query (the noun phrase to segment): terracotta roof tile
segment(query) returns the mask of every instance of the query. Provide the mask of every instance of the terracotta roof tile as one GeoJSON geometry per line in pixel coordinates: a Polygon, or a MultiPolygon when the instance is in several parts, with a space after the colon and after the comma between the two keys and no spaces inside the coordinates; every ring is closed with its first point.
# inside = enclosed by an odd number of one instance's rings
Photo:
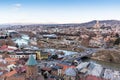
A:
{"type": "Polygon", "coordinates": [[[9,62],[10,61],[17,61],[19,59],[13,58],[5,58],[5,60],[9,62]]]}
{"type": "Polygon", "coordinates": [[[9,77],[10,77],[17,73],[16,69],[15,71],[14,69],[13,71],[9,72],[2,76],[9,77]]]}
{"type": "Polygon", "coordinates": [[[105,79],[98,77],[90,75],[89,74],[86,78],[82,79],[79,80],[105,80],[105,79]]]}
{"type": "Polygon", "coordinates": [[[49,71],[52,69],[50,68],[45,67],[43,68],[42,69],[42,70],[49,71]]]}

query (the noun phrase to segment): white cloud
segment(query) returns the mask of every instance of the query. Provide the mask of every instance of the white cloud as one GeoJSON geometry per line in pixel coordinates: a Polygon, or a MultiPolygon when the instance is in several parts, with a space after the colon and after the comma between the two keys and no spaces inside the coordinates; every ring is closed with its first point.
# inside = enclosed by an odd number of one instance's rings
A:
{"type": "Polygon", "coordinates": [[[20,9],[22,6],[23,5],[19,3],[15,3],[17,4],[14,4],[14,8],[16,9],[20,9]]]}

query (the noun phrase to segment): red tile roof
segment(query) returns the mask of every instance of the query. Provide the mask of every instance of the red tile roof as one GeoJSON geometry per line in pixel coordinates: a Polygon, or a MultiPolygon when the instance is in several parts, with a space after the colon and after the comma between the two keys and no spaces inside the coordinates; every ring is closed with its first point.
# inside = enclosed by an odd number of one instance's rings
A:
{"type": "Polygon", "coordinates": [[[38,78],[37,76],[37,80],[44,80],[44,77],[43,76],[39,76],[38,78]]]}
{"type": "Polygon", "coordinates": [[[6,67],[10,64],[4,64],[0,62],[0,67],[6,67]]]}
{"type": "Polygon", "coordinates": [[[13,76],[6,79],[7,80],[25,80],[25,77],[23,76],[19,76],[17,77],[13,76]]]}
{"type": "Polygon", "coordinates": [[[4,46],[0,47],[0,50],[7,51],[11,50],[15,50],[16,49],[11,48],[6,45],[2,45],[4,46]]]}
{"type": "Polygon", "coordinates": [[[4,49],[8,47],[7,45],[3,45],[3,47],[2,45],[0,49],[4,49]]]}
{"type": "Polygon", "coordinates": [[[15,70],[12,71],[7,73],[2,76],[6,77],[10,77],[17,73],[17,71],[15,70]]]}
{"type": "Polygon", "coordinates": [[[42,69],[42,70],[49,71],[52,69],[50,68],[45,67],[43,68],[42,69]]]}
{"type": "Polygon", "coordinates": [[[19,59],[15,58],[5,58],[5,59],[7,62],[16,61],[19,59]]]}
{"type": "Polygon", "coordinates": [[[69,68],[75,68],[75,66],[71,66],[63,64],[57,64],[57,66],[63,67],[63,70],[65,70],[69,68]]]}
{"type": "Polygon", "coordinates": [[[90,75],[89,75],[83,79],[79,79],[82,80],[105,80],[105,79],[98,77],[90,75]]]}

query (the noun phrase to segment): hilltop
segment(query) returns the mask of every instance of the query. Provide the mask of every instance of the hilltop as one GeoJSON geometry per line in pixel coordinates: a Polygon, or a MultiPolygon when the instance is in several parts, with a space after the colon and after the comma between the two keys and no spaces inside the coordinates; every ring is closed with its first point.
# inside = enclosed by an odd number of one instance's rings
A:
{"type": "MultiPolygon", "coordinates": [[[[120,21],[118,20],[100,20],[99,23],[103,25],[106,24],[104,25],[111,26],[120,26],[120,21]]],[[[82,26],[87,27],[91,27],[95,25],[93,24],[95,24],[97,20],[95,20],[88,22],[79,24],[79,26],[84,27],[82,26]]]]}

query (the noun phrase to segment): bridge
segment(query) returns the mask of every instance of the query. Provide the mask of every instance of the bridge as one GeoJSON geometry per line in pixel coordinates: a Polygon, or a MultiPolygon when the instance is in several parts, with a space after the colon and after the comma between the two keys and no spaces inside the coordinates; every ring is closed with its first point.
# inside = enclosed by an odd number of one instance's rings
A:
{"type": "Polygon", "coordinates": [[[78,53],[65,56],[64,59],[71,59],[75,58],[73,59],[77,58],[81,59],[85,57],[86,58],[90,58],[92,55],[94,53],[98,50],[94,49],[91,49],[87,48],[89,49],[85,48],[87,49],[83,52],[78,53]]]}

